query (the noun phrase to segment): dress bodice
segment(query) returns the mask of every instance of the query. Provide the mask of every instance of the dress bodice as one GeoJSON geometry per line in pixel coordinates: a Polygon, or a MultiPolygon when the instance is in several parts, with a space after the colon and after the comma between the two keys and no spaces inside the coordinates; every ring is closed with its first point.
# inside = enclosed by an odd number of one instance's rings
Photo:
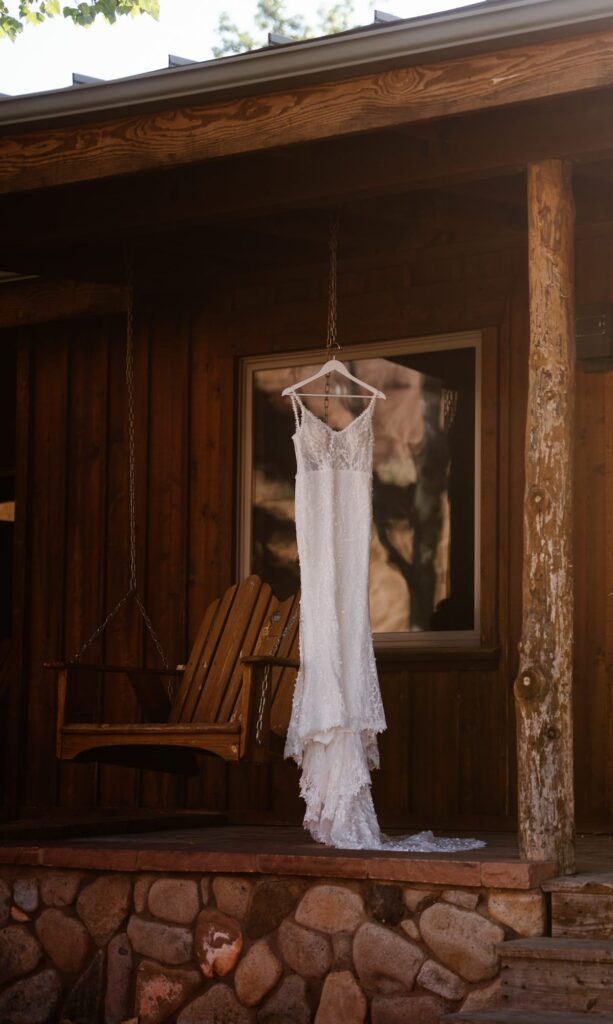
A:
{"type": "Polygon", "coordinates": [[[304,470],[310,472],[331,469],[371,473],[373,441],[372,414],[375,400],[374,396],[363,411],[343,429],[335,430],[311,412],[303,403],[298,395],[291,395],[296,421],[296,431],[293,437],[296,453],[298,471],[304,470]]]}

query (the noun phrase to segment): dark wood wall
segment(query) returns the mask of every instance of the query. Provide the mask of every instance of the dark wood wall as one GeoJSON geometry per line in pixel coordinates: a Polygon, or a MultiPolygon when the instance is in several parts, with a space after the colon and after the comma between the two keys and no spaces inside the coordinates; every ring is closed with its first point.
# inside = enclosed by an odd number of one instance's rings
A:
{"type": "MultiPolygon", "coordinates": [[[[483,642],[490,654],[481,658],[381,661],[380,678],[390,727],[381,742],[382,768],[374,777],[375,801],[384,825],[480,828],[512,828],[515,798],[513,681],[520,621],[523,431],[527,373],[527,300],[524,240],[498,234],[453,246],[443,234],[422,247],[390,241],[341,253],[339,327],[344,344],[484,328],[489,385],[484,397],[483,642]]],[[[124,768],[58,765],[54,756],[55,679],[41,668],[44,660],[71,655],[127,587],[129,578],[123,318],[114,316],[18,330],[20,396],[18,411],[21,465],[17,582],[22,629],[19,773],[19,804],[22,815],[43,813],[49,806],[81,811],[95,807],[226,807],[244,819],[301,820],[296,771],[290,764],[268,771],[204,759],[200,779],[190,780],[124,768]]],[[[326,271],[312,249],[279,245],[282,258],[253,260],[204,274],[202,288],[160,299],[160,289],[141,290],[137,297],[136,318],[138,557],[142,590],[148,610],[171,661],[184,661],[206,604],[233,580],[236,473],[236,373],[240,355],[304,348],[321,340],[325,319],[326,271]]],[[[613,547],[607,528],[613,490],[613,376],[579,373],[577,442],[577,778],[579,820],[600,826],[610,822],[612,780],[609,668],[613,645],[612,599],[613,547]]],[[[579,244],[578,279],[580,301],[613,299],[613,244],[607,237],[579,244]]],[[[117,620],[91,649],[92,659],[155,661],[133,609],[117,620]]],[[[126,720],[136,712],[130,689],[118,678],[78,690],[70,711],[79,717],[101,708],[108,720],[126,720]]]]}

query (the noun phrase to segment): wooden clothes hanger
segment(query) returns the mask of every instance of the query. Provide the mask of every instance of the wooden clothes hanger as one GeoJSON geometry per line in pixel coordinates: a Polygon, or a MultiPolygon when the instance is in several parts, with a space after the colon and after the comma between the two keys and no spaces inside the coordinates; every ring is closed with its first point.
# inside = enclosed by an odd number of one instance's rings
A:
{"type": "MultiPolygon", "coordinates": [[[[386,399],[386,395],[378,389],[353,375],[342,362],[334,356],[324,363],[317,372],[309,377],[286,388],[282,392],[283,397],[296,394],[297,390],[333,372],[337,373],[366,389],[368,395],[352,395],[351,398],[364,398],[373,397],[379,399],[386,399]]],[[[345,395],[337,395],[329,393],[302,392],[307,397],[321,397],[325,398],[348,397],[345,395]]]]}

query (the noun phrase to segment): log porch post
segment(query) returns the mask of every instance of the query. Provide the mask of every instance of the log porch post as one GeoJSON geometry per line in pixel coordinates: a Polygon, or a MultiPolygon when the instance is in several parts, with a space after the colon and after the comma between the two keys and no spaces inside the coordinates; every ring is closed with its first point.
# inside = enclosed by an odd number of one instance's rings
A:
{"type": "Polygon", "coordinates": [[[517,715],[519,838],[521,856],[528,860],[556,860],[560,872],[574,872],[574,805],[572,723],[573,634],[572,481],[574,405],[574,208],[569,165],[561,160],[548,160],[528,166],[530,338],[528,403],[525,445],[525,488],[523,512],[523,609],[519,672],[514,687],[517,715]]]}

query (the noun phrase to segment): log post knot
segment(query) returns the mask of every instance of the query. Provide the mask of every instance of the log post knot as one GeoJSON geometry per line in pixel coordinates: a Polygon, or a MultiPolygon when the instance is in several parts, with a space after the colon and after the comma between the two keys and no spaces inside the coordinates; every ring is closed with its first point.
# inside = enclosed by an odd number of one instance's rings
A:
{"type": "Polygon", "coordinates": [[[551,505],[551,497],[543,485],[535,486],[529,488],[526,495],[527,501],[527,507],[535,514],[543,514],[547,512],[551,505]]]}
{"type": "Polygon", "coordinates": [[[514,682],[514,694],[515,700],[519,703],[538,701],[543,700],[549,689],[549,684],[547,678],[540,670],[533,666],[529,666],[520,670],[514,682]]]}

